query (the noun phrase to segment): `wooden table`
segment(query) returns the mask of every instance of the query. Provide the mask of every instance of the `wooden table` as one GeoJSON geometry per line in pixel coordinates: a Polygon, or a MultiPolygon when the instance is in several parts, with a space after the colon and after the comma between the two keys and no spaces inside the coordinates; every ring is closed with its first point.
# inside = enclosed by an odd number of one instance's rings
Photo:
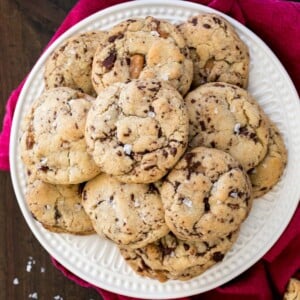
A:
{"type": "MultiPolygon", "coordinates": [[[[38,299],[54,299],[54,296],[60,295],[65,300],[76,300],[103,299],[93,290],[80,287],[62,275],[51,263],[49,255],[41,246],[29,229],[21,213],[14,194],[9,172],[0,172],[0,185],[1,189],[0,210],[0,300],[19,300],[28,299],[29,294],[38,293],[38,299]],[[30,257],[35,261],[30,272],[25,271],[30,257]],[[13,285],[14,279],[20,284],[13,285]]],[[[45,46],[76,0],[66,0],[62,1],[52,0],[0,0],[0,92],[1,103],[0,108],[0,116],[1,124],[5,111],[5,103],[11,92],[32,68],[45,46]]]]}

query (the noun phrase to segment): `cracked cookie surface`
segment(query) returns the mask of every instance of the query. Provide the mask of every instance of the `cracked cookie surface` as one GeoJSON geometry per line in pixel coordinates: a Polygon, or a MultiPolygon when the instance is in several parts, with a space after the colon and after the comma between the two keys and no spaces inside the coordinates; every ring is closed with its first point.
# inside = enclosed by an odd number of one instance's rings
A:
{"type": "Polygon", "coordinates": [[[246,88],[248,84],[249,70],[249,53],[247,47],[237,34],[232,26],[223,18],[214,14],[201,14],[201,15],[190,17],[188,21],[178,26],[180,31],[184,37],[189,48],[194,65],[194,74],[192,86],[196,87],[207,82],[215,82],[217,81],[231,83],[246,88]]]}
{"type": "Polygon", "coordinates": [[[64,86],[79,90],[90,95],[95,96],[95,91],[93,87],[91,79],[92,63],[96,49],[103,45],[107,36],[107,33],[102,31],[92,31],[73,36],[65,41],[62,45],[55,49],[46,62],[45,67],[44,77],[46,89],[64,86]]]}
{"type": "Polygon", "coordinates": [[[235,233],[223,237],[214,243],[212,242],[200,242],[182,241],[170,233],[164,237],[144,247],[136,249],[131,249],[128,247],[121,247],[120,252],[128,264],[140,275],[149,277],[163,282],[172,279],[187,280],[199,275],[215,264],[223,260],[224,256],[231,248],[237,237],[238,233],[234,232],[235,233]]]}
{"type": "Polygon", "coordinates": [[[83,207],[91,219],[96,232],[101,236],[109,239],[113,241],[117,244],[134,248],[141,247],[158,239],[167,234],[169,230],[165,223],[163,208],[159,193],[153,184],[129,184],[121,183],[111,176],[102,174],[89,181],[86,185],[83,192],[83,207]]]}
{"type": "Polygon", "coordinates": [[[168,175],[163,184],[160,190],[165,212],[165,219],[168,226],[177,237],[183,240],[209,242],[214,242],[221,238],[238,230],[241,224],[247,216],[252,206],[251,185],[249,178],[240,165],[234,158],[227,153],[217,149],[201,147],[199,147],[187,152],[168,175]]]}
{"type": "Polygon", "coordinates": [[[92,224],[88,216],[85,212],[81,204],[81,199],[82,185],[55,185],[43,182],[40,180],[33,180],[28,182],[25,198],[28,206],[34,218],[44,226],[48,230],[59,233],[61,232],[81,235],[92,234],[94,231],[92,224]]]}
{"type": "Polygon", "coordinates": [[[22,124],[21,151],[21,156],[25,165],[37,178],[49,183],[58,184],[73,184],[80,183],[92,178],[100,173],[99,168],[88,153],[84,135],[86,116],[89,109],[94,98],[72,89],[65,87],[61,87],[45,91],[32,105],[22,124]]]}
{"type": "Polygon", "coordinates": [[[185,99],[187,106],[190,120],[189,135],[189,144],[191,148],[202,146],[217,148],[229,153],[240,162],[246,171],[256,166],[265,156],[267,152],[269,137],[268,121],[266,116],[257,103],[246,90],[230,84],[224,83],[207,83],[190,92],[185,99]]]}
{"type": "Polygon", "coordinates": [[[189,56],[189,52],[186,46],[184,39],[175,26],[165,21],[159,20],[152,17],[148,17],[144,19],[133,19],[127,20],[117,25],[109,31],[108,42],[104,47],[97,50],[94,58],[92,70],[92,81],[95,89],[98,93],[111,84],[117,82],[126,82],[132,79],[156,79],[167,81],[177,89],[183,96],[188,91],[192,81],[193,71],[193,64],[189,56]]]}
{"type": "Polygon", "coordinates": [[[255,198],[263,196],[266,193],[278,182],[283,172],[287,162],[287,151],[282,137],[276,125],[272,121],[268,121],[270,122],[270,129],[269,127],[270,134],[267,153],[263,160],[255,167],[248,171],[249,176],[252,184],[253,190],[253,195],[255,198]]]}
{"type": "Polygon", "coordinates": [[[120,181],[136,183],[148,183],[157,181],[165,175],[179,159],[186,149],[188,136],[188,117],[186,107],[181,95],[168,83],[155,80],[134,80],[128,83],[115,83],[99,94],[88,113],[85,135],[89,151],[103,172],[116,176],[120,181]]]}

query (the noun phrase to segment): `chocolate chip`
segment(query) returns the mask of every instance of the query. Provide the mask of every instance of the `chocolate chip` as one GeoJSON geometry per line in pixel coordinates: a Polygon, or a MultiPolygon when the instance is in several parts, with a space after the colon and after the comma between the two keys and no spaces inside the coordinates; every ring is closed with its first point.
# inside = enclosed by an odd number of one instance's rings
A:
{"type": "Polygon", "coordinates": [[[117,54],[115,50],[111,51],[108,57],[106,57],[102,63],[102,64],[107,70],[111,70],[113,67],[117,57],[117,54]]]}
{"type": "Polygon", "coordinates": [[[206,129],[205,122],[204,121],[200,121],[199,123],[202,131],[205,131],[206,129]]]}
{"type": "Polygon", "coordinates": [[[215,148],[216,147],[216,143],[213,141],[210,142],[211,147],[215,148]]]}
{"type": "Polygon", "coordinates": [[[145,169],[147,171],[156,167],[155,165],[152,165],[144,167],[144,171],[145,169]]]}
{"type": "Polygon", "coordinates": [[[170,151],[171,155],[175,156],[177,153],[177,149],[175,148],[171,148],[170,151]]]}
{"type": "Polygon", "coordinates": [[[186,251],[188,251],[190,249],[190,245],[189,245],[185,243],[183,243],[183,246],[186,251]]]}
{"type": "Polygon", "coordinates": [[[166,159],[168,156],[168,152],[164,149],[162,153],[162,154],[166,159]]]}
{"type": "Polygon", "coordinates": [[[195,18],[192,18],[191,22],[195,27],[198,23],[198,20],[195,16],[195,18]]]}
{"type": "Polygon", "coordinates": [[[160,127],[158,130],[158,138],[162,137],[162,129],[160,127]]]}
{"type": "Polygon", "coordinates": [[[86,201],[87,199],[87,193],[85,189],[82,193],[82,197],[83,201],[86,201]]]}
{"type": "Polygon", "coordinates": [[[217,24],[221,25],[221,23],[220,19],[216,18],[218,17],[213,17],[214,22],[217,24]]]}
{"type": "Polygon", "coordinates": [[[49,169],[49,167],[44,165],[43,166],[39,166],[41,167],[37,168],[43,172],[47,172],[49,169]]]}
{"type": "Polygon", "coordinates": [[[234,210],[239,209],[240,208],[239,204],[236,204],[228,203],[227,206],[234,210]]]}
{"type": "Polygon", "coordinates": [[[218,251],[219,252],[214,252],[212,256],[212,257],[215,262],[219,262],[223,260],[224,256],[224,254],[218,251]]]}
{"type": "Polygon", "coordinates": [[[211,26],[210,25],[205,23],[204,25],[203,23],[203,27],[207,29],[211,28],[211,26]]]}

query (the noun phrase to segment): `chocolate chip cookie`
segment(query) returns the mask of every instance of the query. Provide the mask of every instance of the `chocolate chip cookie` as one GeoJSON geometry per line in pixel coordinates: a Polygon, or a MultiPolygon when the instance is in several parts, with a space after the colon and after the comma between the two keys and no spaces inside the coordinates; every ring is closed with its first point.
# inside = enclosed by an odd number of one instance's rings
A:
{"type": "Polygon", "coordinates": [[[127,20],[115,26],[109,33],[107,45],[97,51],[94,58],[92,70],[92,80],[95,89],[98,93],[111,84],[117,82],[126,82],[132,79],[152,79],[156,78],[160,80],[167,81],[176,88],[183,96],[188,91],[192,81],[193,71],[193,64],[189,56],[189,52],[186,46],[184,39],[175,26],[165,21],[156,19],[152,17],[148,17],[144,19],[133,19],[127,20]]]}
{"type": "Polygon", "coordinates": [[[253,169],[266,155],[269,141],[269,133],[267,117],[257,103],[246,90],[230,84],[217,82],[205,84],[197,88],[188,94],[185,99],[188,109],[190,119],[189,136],[189,141],[191,148],[199,146],[211,147],[220,149],[229,153],[242,164],[245,170],[253,169]]]}
{"type": "Polygon", "coordinates": [[[103,172],[116,176],[121,182],[136,183],[148,183],[157,181],[167,173],[179,159],[186,149],[188,136],[188,117],[186,107],[181,95],[168,83],[155,80],[134,80],[128,83],[116,83],[110,86],[100,93],[89,111],[86,124],[86,139],[89,152],[103,172]]]}
{"type": "Polygon", "coordinates": [[[56,49],[53,52],[47,60],[45,64],[45,68],[44,77],[46,89],[64,86],[79,90],[90,95],[95,95],[95,91],[92,84],[91,78],[92,62],[96,49],[101,47],[104,43],[107,36],[107,32],[97,31],[92,31],[76,35],[68,39],[56,49]]]}
{"type": "Polygon", "coordinates": [[[43,182],[39,180],[34,180],[31,182],[29,181],[27,188],[25,197],[28,207],[34,218],[42,224],[47,230],[58,233],[62,232],[82,235],[94,233],[94,230],[91,222],[88,216],[85,212],[81,204],[81,199],[82,185],[55,185],[43,182]]]}
{"type": "Polygon", "coordinates": [[[267,153],[265,157],[257,166],[252,169],[248,171],[252,185],[253,189],[253,195],[255,198],[263,196],[266,193],[278,182],[282,174],[284,169],[287,162],[287,151],[285,147],[284,142],[280,133],[277,127],[273,122],[269,121],[270,123],[270,127],[269,129],[270,135],[267,153]]]}
{"type": "Polygon", "coordinates": [[[92,178],[101,172],[99,168],[88,153],[84,135],[86,117],[89,109],[94,98],[67,87],[62,87],[51,89],[46,91],[31,105],[30,110],[26,116],[22,125],[21,150],[21,156],[25,165],[38,179],[54,184],[75,184],[80,183],[92,178]]]}
{"type": "Polygon", "coordinates": [[[106,174],[101,174],[87,183],[83,192],[83,205],[85,210],[91,219],[96,232],[101,236],[109,239],[120,245],[125,245],[132,248],[142,247],[158,239],[167,234],[169,230],[165,223],[163,208],[159,193],[153,184],[148,185],[144,184],[125,184],[106,174]]]}
{"type": "Polygon", "coordinates": [[[129,265],[140,275],[149,277],[163,282],[172,279],[187,280],[199,275],[215,264],[223,260],[224,256],[231,248],[237,237],[238,233],[235,232],[221,238],[215,242],[193,242],[183,241],[179,239],[171,233],[160,239],[144,247],[136,249],[131,249],[128,247],[124,247],[120,248],[121,254],[129,265]]]}
{"type": "Polygon", "coordinates": [[[163,203],[165,210],[165,217],[167,225],[178,238],[189,241],[215,242],[222,237],[238,230],[241,224],[247,216],[252,206],[251,185],[249,178],[240,165],[234,158],[224,151],[211,148],[199,147],[187,152],[168,175],[163,184],[160,190],[163,203]]]}
{"type": "Polygon", "coordinates": [[[215,14],[202,14],[188,18],[188,21],[178,26],[180,31],[184,37],[189,48],[194,65],[194,69],[193,86],[196,87],[207,82],[215,82],[217,81],[231,83],[246,88],[248,83],[249,71],[249,55],[248,48],[240,38],[232,26],[223,18],[215,14]]]}

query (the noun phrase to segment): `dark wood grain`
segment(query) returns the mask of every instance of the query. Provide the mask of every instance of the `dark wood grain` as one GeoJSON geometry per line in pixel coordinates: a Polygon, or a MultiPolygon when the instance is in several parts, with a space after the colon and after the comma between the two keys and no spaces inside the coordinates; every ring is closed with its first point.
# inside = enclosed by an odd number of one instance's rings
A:
{"type": "MultiPolygon", "coordinates": [[[[28,299],[28,295],[36,292],[39,299],[53,299],[54,296],[59,295],[65,300],[76,300],[103,299],[93,290],[80,287],[62,275],[51,263],[49,255],[41,246],[32,234],[24,220],[17,203],[12,186],[9,172],[0,172],[0,186],[1,190],[0,209],[0,300],[19,300],[28,299]],[[26,266],[30,256],[36,261],[30,273],[26,271],[26,266]],[[14,278],[18,278],[19,284],[14,286],[13,282],[14,278]],[[45,272],[41,273],[41,268],[45,268],[45,272]]],[[[26,75],[33,66],[53,34],[76,1],[72,0],[57,1],[43,0],[0,0],[0,103],[0,120],[3,119],[6,101],[10,93],[26,75]]]]}

